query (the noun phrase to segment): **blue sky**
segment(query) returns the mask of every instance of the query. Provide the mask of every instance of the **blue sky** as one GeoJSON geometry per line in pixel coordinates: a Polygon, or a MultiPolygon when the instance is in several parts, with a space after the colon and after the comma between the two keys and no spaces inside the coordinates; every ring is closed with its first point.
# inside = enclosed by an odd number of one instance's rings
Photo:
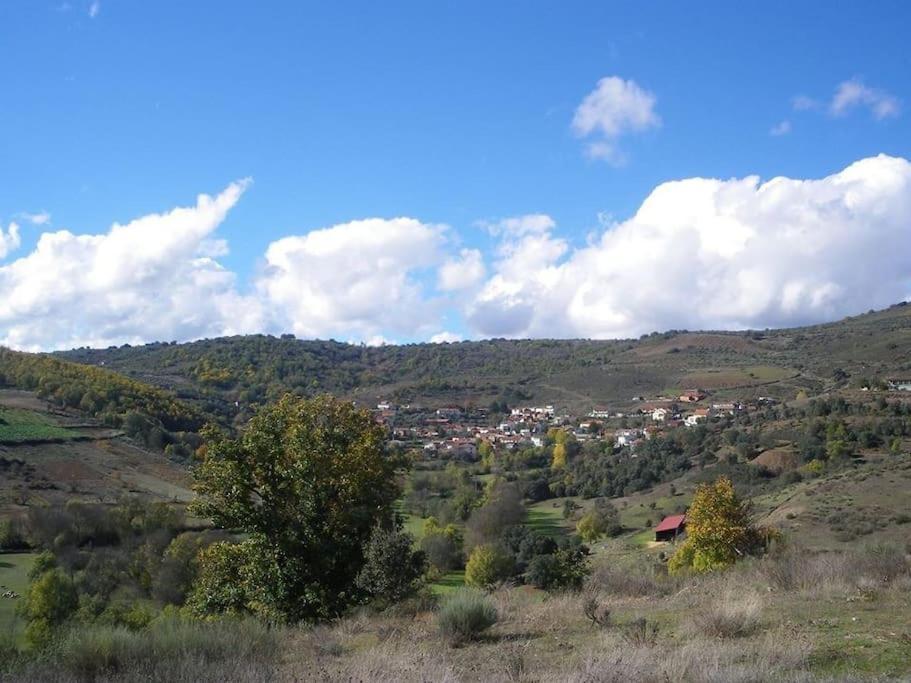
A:
{"type": "MultiPolygon", "coordinates": [[[[539,254],[551,247],[552,257],[529,267],[558,269],[619,222],[629,220],[656,186],[688,177],[821,179],[873,155],[908,158],[911,55],[907,34],[911,12],[908,2],[847,3],[431,3],[175,2],[5,0],[0,7],[0,86],[6,97],[0,120],[0,228],[18,224],[18,244],[0,260],[0,269],[32,254],[41,235],[65,229],[76,235],[104,235],[112,225],[194,204],[199,193],[216,195],[240,178],[254,180],[205,238],[223,240],[228,246],[207,255],[234,278],[222,282],[245,308],[272,266],[264,254],[275,241],[360,219],[410,217],[425,225],[448,225],[427,266],[401,264],[432,320],[385,325],[360,311],[301,322],[301,312],[254,312],[240,329],[216,320],[132,325],[103,312],[59,323],[51,334],[34,328],[55,307],[70,310],[92,292],[35,298],[36,282],[12,271],[0,275],[0,288],[19,303],[0,310],[0,341],[25,348],[140,340],[170,335],[187,338],[231,331],[285,331],[363,341],[491,336],[613,336],[678,322],[729,327],[808,322],[875,306],[911,291],[905,261],[897,263],[894,288],[868,292],[869,303],[830,292],[818,306],[820,288],[848,289],[837,272],[806,286],[807,306],[770,305],[688,318],[649,309],[639,324],[613,300],[593,303],[623,323],[586,326],[577,319],[536,323],[548,310],[521,317],[525,324],[495,324],[478,313],[482,302],[498,304],[484,315],[505,316],[542,298],[541,283],[490,284],[531,233],[488,229],[508,217],[547,214],[555,226],[533,232],[547,243],[525,245],[539,254]],[[614,77],[650,97],[654,123],[623,127],[610,140],[611,158],[594,158],[585,150],[600,134],[583,135],[573,123],[578,107],[603,79],[614,77]],[[436,290],[437,266],[464,249],[478,249],[485,273],[456,296],[436,290]],[[854,83],[841,108],[834,105],[838,87],[854,83]],[[31,224],[26,215],[50,214],[45,223],[31,224]],[[813,106],[795,109],[796,96],[813,106]]],[[[908,243],[906,206],[891,184],[872,203],[895,204],[883,234],[908,243]]],[[[259,307],[287,306],[308,273],[296,273],[277,298],[258,302],[259,307]]],[[[155,300],[174,274],[134,284],[155,300]]],[[[578,273],[559,276],[562,300],[578,273]]],[[[590,284],[594,291],[623,279],[615,274],[590,284]]],[[[774,278],[782,293],[794,284],[785,272],[774,278]]],[[[765,211],[738,209],[741,222],[765,211]]],[[[415,304],[406,297],[375,306],[415,304]]],[[[625,258],[615,245],[606,258],[625,258]]],[[[819,208],[821,199],[794,199],[819,208]]]]}

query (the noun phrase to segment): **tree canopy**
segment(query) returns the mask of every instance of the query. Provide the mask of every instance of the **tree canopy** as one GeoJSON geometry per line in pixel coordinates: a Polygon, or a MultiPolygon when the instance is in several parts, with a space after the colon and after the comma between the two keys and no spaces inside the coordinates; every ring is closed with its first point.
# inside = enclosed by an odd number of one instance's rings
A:
{"type": "Polygon", "coordinates": [[[200,612],[219,612],[228,608],[216,599],[206,601],[206,595],[217,596],[225,581],[232,584],[232,606],[287,621],[331,617],[356,599],[355,580],[364,562],[364,549],[376,523],[389,523],[394,515],[393,503],[400,494],[395,476],[406,460],[384,449],[384,431],[367,412],[356,408],[350,403],[325,396],[305,400],[289,395],[258,413],[240,438],[231,439],[210,430],[204,460],[194,471],[196,499],[192,509],[195,514],[212,519],[216,525],[244,533],[245,539],[232,551],[214,546],[202,562],[201,577],[209,592],[195,595],[194,603],[200,612]]]}

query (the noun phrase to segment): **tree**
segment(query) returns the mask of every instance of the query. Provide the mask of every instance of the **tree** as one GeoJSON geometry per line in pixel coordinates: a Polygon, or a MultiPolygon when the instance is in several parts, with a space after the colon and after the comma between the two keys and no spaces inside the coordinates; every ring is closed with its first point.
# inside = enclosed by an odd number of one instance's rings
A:
{"type": "Polygon", "coordinates": [[[505,552],[496,545],[480,545],[473,550],[466,565],[465,574],[465,581],[467,585],[482,588],[488,588],[511,577],[514,569],[514,562],[512,556],[505,552]]]}
{"type": "Polygon", "coordinates": [[[622,531],[622,527],[619,521],[619,515],[616,509],[609,501],[603,499],[596,502],[595,507],[583,516],[577,524],[577,531],[584,542],[594,542],[604,535],[613,536],[619,535],[622,531]]]}
{"type": "Polygon", "coordinates": [[[414,538],[397,527],[387,528],[377,524],[374,528],[365,550],[365,562],[356,580],[356,586],[372,599],[390,603],[398,601],[410,595],[416,590],[419,581],[426,569],[427,561],[423,552],[413,550],[414,538]]]}
{"type": "Polygon", "coordinates": [[[21,609],[28,622],[25,633],[27,642],[34,647],[40,647],[46,645],[52,637],[53,630],[68,619],[75,611],[78,606],[78,594],[72,580],[61,570],[56,568],[46,571],[31,582],[21,609]]]}
{"type": "MultiPolygon", "coordinates": [[[[230,440],[210,429],[205,433],[208,441],[204,462],[194,470],[194,488],[198,497],[191,508],[194,514],[212,519],[216,525],[245,533],[240,549],[228,551],[224,544],[214,544],[200,559],[200,580],[222,586],[218,573],[236,574],[245,590],[237,597],[243,609],[290,621],[327,618],[337,614],[356,599],[355,579],[363,566],[365,548],[375,523],[390,523],[394,515],[393,504],[399,494],[395,473],[406,464],[404,457],[384,452],[384,432],[367,411],[356,409],[351,403],[324,396],[306,400],[288,395],[258,413],[240,438],[230,440]],[[233,568],[225,553],[243,566],[233,568]]],[[[197,610],[208,612],[237,607],[236,601],[196,600],[197,610]]]]}
{"type": "Polygon", "coordinates": [[[725,568],[740,558],[755,551],[759,544],[759,532],[750,524],[750,505],[738,497],[729,478],[721,477],[711,484],[702,484],[696,490],[692,504],[686,515],[687,538],[670,560],[669,568],[672,572],[688,569],[702,572],[725,568]]]}

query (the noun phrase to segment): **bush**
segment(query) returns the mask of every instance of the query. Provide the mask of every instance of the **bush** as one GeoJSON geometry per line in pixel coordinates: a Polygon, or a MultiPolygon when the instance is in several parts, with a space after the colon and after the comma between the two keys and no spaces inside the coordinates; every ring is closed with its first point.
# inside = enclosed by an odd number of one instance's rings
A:
{"type": "Polygon", "coordinates": [[[577,590],[581,587],[588,573],[587,552],[581,548],[562,548],[552,554],[536,556],[531,562],[526,573],[526,580],[535,587],[549,590],[566,589],[577,590]]]}
{"type": "Polygon", "coordinates": [[[455,645],[478,638],[486,630],[497,622],[497,611],[492,601],[480,591],[471,589],[460,589],[445,600],[437,616],[437,622],[441,634],[455,645]]]}
{"type": "Polygon", "coordinates": [[[481,588],[488,588],[511,577],[514,569],[514,561],[512,557],[496,546],[490,545],[482,545],[476,547],[472,552],[466,565],[465,574],[465,582],[470,586],[481,588]]]}
{"type": "Polygon", "coordinates": [[[237,673],[254,667],[265,672],[259,680],[268,680],[267,672],[277,649],[277,633],[257,621],[224,619],[212,622],[203,622],[164,616],[155,621],[145,630],[134,632],[120,626],[91,625],[72,629],[66,632],[46,651],[41,664],[54,674],[54,680],[60,679],[62,673],[84,680],[92,680],[114,672],[124,680],[212,680],[241,678],[237,673]]]}
{"type": "Polygon", "coordinates": [[[390,602],[396,602],[416,592],[420,578],[426,570],[426,559],[423,552],[413,550],[414,540],[412,536],[397,529],[385,529],[380,526],[375,526],[365,550],[364,564],[356,579],[356,587],[373,599],[390,602]]]}

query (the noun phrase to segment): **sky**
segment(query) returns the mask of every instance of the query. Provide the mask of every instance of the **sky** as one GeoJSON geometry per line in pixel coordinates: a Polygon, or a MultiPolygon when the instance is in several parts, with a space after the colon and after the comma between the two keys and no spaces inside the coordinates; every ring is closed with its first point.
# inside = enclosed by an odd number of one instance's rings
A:
{"type": "Polygon", "coordinates": [[[911,298],[911,91],[910,4],[906,2],[400,2],[0,0],[0,246],[0,345],[33,351],[266,332],[371,344],[509,337],[616,338],[669,329],[756,329],[830,321],[911,298]]]}

